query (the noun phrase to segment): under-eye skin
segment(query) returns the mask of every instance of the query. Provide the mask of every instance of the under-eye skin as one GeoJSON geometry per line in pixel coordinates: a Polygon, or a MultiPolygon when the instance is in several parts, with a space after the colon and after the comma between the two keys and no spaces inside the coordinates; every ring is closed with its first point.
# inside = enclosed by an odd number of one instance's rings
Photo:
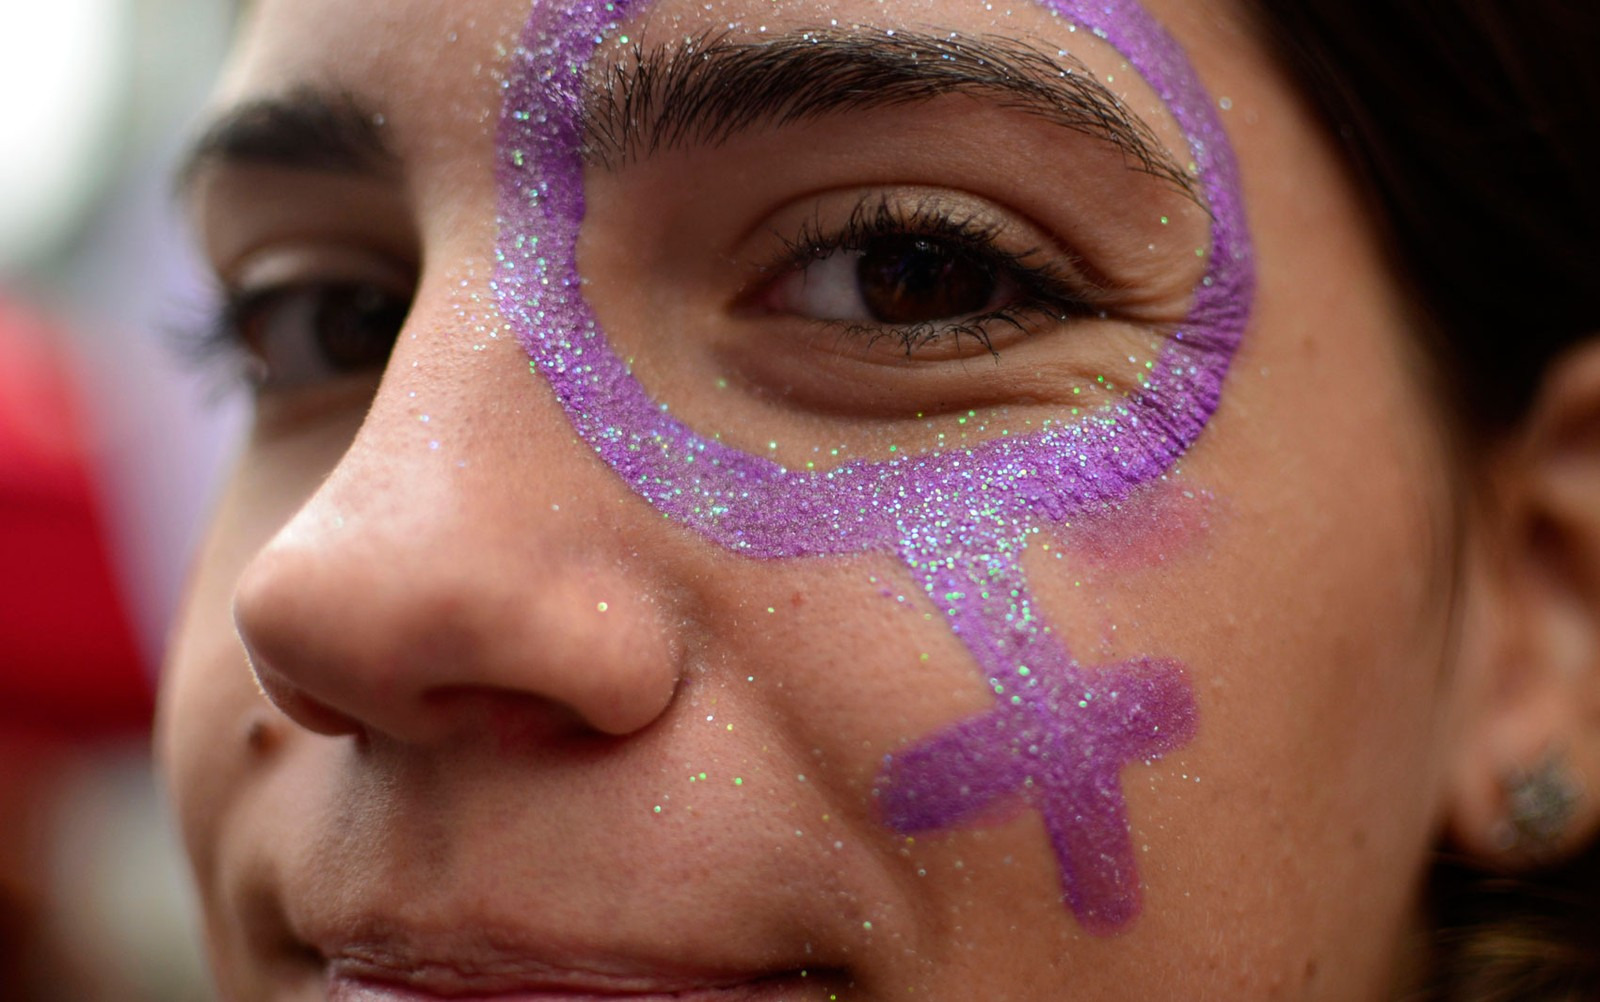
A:
{"type": "Polygon", "coordinates": [[[1089,278],[1083,265],[1059,250],[1033,245],[1007,246],[1005,224],[926,199],[909,203],[881,194],[862,198],[843,223],[828,229],[819,216],[806,220],[794,236],[777,235],[784,247],[776,260],[761,269],[767,278],[748,300],[757,312],[805,318],[837,329],[843,335],[870,348],[887,341],[908,356],[938,344],[944,354],[960,356],[982,351],[998,357],[997,334],[1027,335],[1046,324],[1104,315],[1108,293],[1089,278]]]}

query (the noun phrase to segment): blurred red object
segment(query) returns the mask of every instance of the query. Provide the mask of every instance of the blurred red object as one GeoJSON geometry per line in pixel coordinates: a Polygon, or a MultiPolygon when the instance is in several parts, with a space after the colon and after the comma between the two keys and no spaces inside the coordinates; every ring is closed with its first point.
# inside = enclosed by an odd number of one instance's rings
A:
{"type": "Polygon", "coordinates": [[[151,686],[119,589],[95,478],[95,443],[79,407],[78,388],[62,335],[33,313],[0,298],[0,734],[32,733],[39,737],[80,740],[147,730],[152,712],[151,686]]]}

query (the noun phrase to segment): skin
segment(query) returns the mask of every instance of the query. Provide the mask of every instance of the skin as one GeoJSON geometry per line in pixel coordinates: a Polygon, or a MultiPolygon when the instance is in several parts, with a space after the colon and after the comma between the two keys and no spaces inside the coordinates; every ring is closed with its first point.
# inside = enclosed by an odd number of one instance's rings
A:
{"type": "MultiPolygon", "coordinates": [[[[197,569],[163,686],[160,749],[198,879],[218,978],[228,999],[318,999],[403,983],[427,998],[544,989],[549,997],[824,998],[1383,998],[1403,987],[1427,859],[1448,824],[1468,846],[1494,822],[1496,769],[1535,757],[1568,724],[1547,697],[1492,701],[1507,650],[1548,662],[1544,633],[1478,614],[1522,593],[1496,540],[1509,534],[1468,503],[1403,298],[1336,151],[1228,5],[1154,2],[1148,8],[1182,44],[1212,94],[1224,96],[1260,269],[1254,314],[1211,424],[1170,475],[1023,562],[1038,602],[1087,665],[1160,654],[1182,659],[1200,719],[1192,741],[1121,773],[1145,907],[1117,936],[1093,936],[1062,903],[1055,858],[1038,813],[1014,808],[957,830],[903,838],[882,825],[870,796],[884,757],[992,705],[994,696],[891,554],[750,560],[660,516],[583,444],[494,307],[496,69],[528,16],[525,2],[264,0],[255,9],[218,107],[310,83],[352,90],[382,113],[399,172],[360,178],[257,167],[209,167],[192,184],[196,226],[225,285],[347,277],[402,286],[421,260],[411,309],[385,372],[268,392],[197,569]]],[[[587,300],[642,383],[693,426],[795,465],[834,443],[871,457],[961,434],[960,407],[919,419],[895,394],[971,401],[986,435],[1062,414],[1069,390],[1153,347],[1187,307],[1205,214],[1095,144],[948,101],[906,111],[842,116],[585,174],[589,211],[577,247],[587,300]],[[1032,336],[989,356],[906,359],[739,302],[772,252],[762,235],[814,214],[817,191],[868,183],[932,186],[1021,218],[1122,280],[1115,321],[1032,336]],[[799,167],[808,149],[834,173],[824,185],[799,167]],[[783,334],[753,353],[749,332],[783,334]]],[[[936,27],[1069,46],[1177,151],[1180,138],[1159,102],[1110,49],[1031,8],[1002,12],[967,3],[695,4],[661,0],[623,29],[647,40],[754,19],[778,32],[827,22],[936,27]]],[[[1590,617],[1561,621],[1572,659],[1587,657],[1590,617]]],[[[1511,491],[1504,509],[1525,520],[1544,494],[1511,491]]],[[[1579,379],[1552,421],[1595,394],[1579,379]]]]}

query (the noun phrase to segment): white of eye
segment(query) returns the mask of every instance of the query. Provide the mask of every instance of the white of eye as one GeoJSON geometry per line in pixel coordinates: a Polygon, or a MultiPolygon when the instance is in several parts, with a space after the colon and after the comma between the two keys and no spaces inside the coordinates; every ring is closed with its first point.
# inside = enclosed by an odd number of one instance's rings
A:
{"type": "Polygon", "coordinates": [[[863,255],[861,251],[836,249],[814,260],[786,276],[773,287],[768,304],[775,311],[816,319],[864,324],[873,323],[874,319],[863,297],[859,277],[859,265],[863,255]]]}
{"type": "Polygon", "coordinates": [[[266,371],[271,373],[274,381],[285,386],[295,386],[329,380],[338,374],[317,343],[315,333],[321,306],[317,298],[319,288],[284,293],[265,307],[266,315],[256,332],[258,340],[256,347],[266,371]]]}

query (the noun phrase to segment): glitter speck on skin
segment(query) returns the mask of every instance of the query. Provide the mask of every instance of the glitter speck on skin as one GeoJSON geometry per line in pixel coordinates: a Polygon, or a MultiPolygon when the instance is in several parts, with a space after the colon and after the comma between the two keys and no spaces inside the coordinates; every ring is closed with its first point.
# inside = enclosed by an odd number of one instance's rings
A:
{"type": "Polygon", "coordinates": [[[988,712],[954,724],[885,759],[872,794],[885,824],[903,834],[981,823],[1000,799],[1022,797],[1043,819],[1057,857],[1063,900],[1088,932],[1106,934],[1123,930],[1139,912],[1140,890],[1119,773],[1126,764],[1147,761],[1188,741],[1195,729],[1195,706],[1182,665],[1170,658],[1142,657],[1097,667],[1080,664],[1035,606],[1020,560],[1039,526],[1062,527],[1083,514],[1107,510],[1168,471],[1199,437],[1220,401],[1223,381],[1251,310],[1254,275],[1231,147],[1209,98],[1177,45],[1134,0],[1040,0],[1053,14],[1083,25],[1122,53],[1165,102],[1190,145],[1192,165],[1213,219],[1208,273],[1194,292],[1190,316],[1173,334],[1147,379],[1116,401],[1025,433],[919,454],[895,448],[887,461],[847,461],[832,470],[791,469],[694,432],[649,395],[611,348],[581,292],[575,250],[584,212],[581,150],[584,67],[600,42],[649,0],[619,0],[603,6],[536,2],[510,67],[498,135],[500,204],[498,305],[580,435],[625,483],[660,511],[729,550],[757,559],[883,552],[896,555],[975,661],[980,679],[1018,679],[988,712]]]}
{"type": "Polygon", "coordinates": [[[597,603],[597,612],[604,613],[608,611],[608,603],[603,601],[597,603]]]}

